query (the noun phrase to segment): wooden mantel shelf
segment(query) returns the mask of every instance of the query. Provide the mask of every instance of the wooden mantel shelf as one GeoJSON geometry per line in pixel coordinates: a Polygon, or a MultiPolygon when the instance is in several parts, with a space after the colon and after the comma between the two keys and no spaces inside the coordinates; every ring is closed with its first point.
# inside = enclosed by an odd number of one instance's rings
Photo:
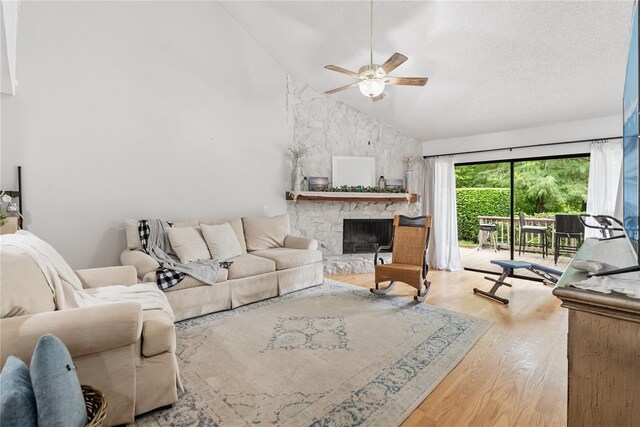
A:
{"type": "Polygon", "coordinates": [[[310,191],[298,193],[296,198],[289,190],[286,194],[286,200],[307,201],[330,201],[353,202],[379,202],[394,203],[401,202],[414,203],[420,200],[420,195],[413,193],[374,193],[352,192],[312,192],[310,191]]]}

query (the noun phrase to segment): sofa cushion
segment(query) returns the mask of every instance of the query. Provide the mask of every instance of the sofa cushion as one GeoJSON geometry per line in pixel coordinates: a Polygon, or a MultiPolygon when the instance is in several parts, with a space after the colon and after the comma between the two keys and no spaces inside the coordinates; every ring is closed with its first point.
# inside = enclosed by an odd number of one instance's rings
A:
{"type": "Polygon", "coordinates": [[[54,311],[55,305],[53,293],[44,275],[32,257],[21,249],[6,245],[0,251],[1,278],[0,283],[0,317],[2,318],[54,311]]]}
{"type": "Polygon", "coordinates": [[[273,249],[268,249],[252,252],[253,255],[272,260],[276,263],[276,270],[282,270],[307,265],[322,261],[322,252],[318,250],[309,250],[285,248],[271,248],[273,249]]]}
{"type": "Polygon", "coordinates": [[[35,347],[31,362],[31,377],[37,408],[38,426],[58,426],[81,427],[85,426],[87,422],[87,413],[83,395],[74,364],[69,352],[62,341],[53,335],[42,335],[35,347]]]}
{"type": "Polygon", "coordinates": [[[253,251],[271,248],[283,247],[285,238],[290,232],[289,216],[286,213],[281,215],[272,217],[257,217],[243,218],[243,225],[248,251],[253,251]]]}
{"type": "MultiPolygon", "coordinates": [[[[204,283],[188,275],[176,285],[164,290],[164,292],[171,292],[201,286],[211,286],[204,283]]],[[[223,268],[218,268],[218,274],[216,278],[216,283],[220,283],[226,281],[228,278],[228,270],[223,268]]],[[[155,272],[153,272],[153,276],[145,275],[145,281],[155,282],[155,272]]]]}
{"type": "Polygon", "coordinates": [[[230,280],[242,278],[276,271],[275,262],[269,259],[252,255],[253,254],[244,254],[229,260],[233,262],[228,268],[230,280]]]}
{"type": "MultiPolygon", "coordinates": [[[[227,222],[233,230],[237,238],[241,248],[242,253],[247,253],[247,248],[245,240],[244,230],[242,220],[241,218],[237,218],[227,222]]],[[[225,222],[217,221],[201,220],[199,225],[219,225],[225,222]]]]}
{"type": "Polygon", "coordinates": [[[240,244],[230,224],[224,223],[225,224],[215,225],[201,224],[202,233],[210,253],[212,259],[220,261],[223,261],[243,254],[240,244]]]}
{"type": "MultiPolygon", "coordinates": [[[[125,219],[125,230],[127,242],[127,248],[134,250],[143,250],[142,245],[140,239],[138,228],[139,219],[125,219]]],[[[173,222],[173,227],[198,226],[199,224],[197,218],[192,220],[177,222],[173,222]]]]}
{"type": "Polygon", "coordinates": [[[0,375],[0,426],[37,427],[37,412],[35,398],[32,386],[29,369],[23,361],[13,356],[9,356],[4,366],[0,375]]]}
{"type": "Polygon", "coordinates": [[[142,354],[146,357],[151,357],[167,351],[175,350],[176,337],[173,320],[169,314],[160,310],[144,310],[143,315],[142,340],[142,354]]]}
{"type": "Polygon", "coordinates": [[[211,258],[209,251],[200,230],[195,227],[172,227],[167,230],[168,237],[174,250],[182,263],[186,264],[190,262],[211,258]]]}

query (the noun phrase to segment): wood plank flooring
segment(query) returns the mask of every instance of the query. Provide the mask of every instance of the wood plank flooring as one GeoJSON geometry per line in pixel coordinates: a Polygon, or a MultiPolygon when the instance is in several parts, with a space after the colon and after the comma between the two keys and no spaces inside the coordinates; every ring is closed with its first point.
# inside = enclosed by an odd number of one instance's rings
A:
{"type": "MultiPolygon", "coordinates": [[[[511,279],[512,288],[502,287],[498,293],[511,301],[508,307],[473,294],[472,288],[490,289],[490,283],[484,279],[482,274],[468,271],[454,272],[429,271],[431,289],[425,303],[474,316],[493,320],[494,324],[459,364],[435,389],[403,423],[402,427],[429,426],[566,426],[567,374],[567,310],[560,307],[560,301],[551,294],[552,288],[536,282],[511,279]]],[[[328,278],[364,287],[373,287],[373,274],[330,275],[328,278]]],[[[412,297],[416,290],[399,282],[392,294],[402,297],[412,297]]]]}

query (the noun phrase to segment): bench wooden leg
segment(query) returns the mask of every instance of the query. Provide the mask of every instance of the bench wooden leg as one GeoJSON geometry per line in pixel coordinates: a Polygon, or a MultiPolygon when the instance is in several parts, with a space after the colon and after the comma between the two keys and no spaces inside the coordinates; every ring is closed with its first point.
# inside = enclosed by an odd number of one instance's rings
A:
{"type": "Polygon", "coordinates": [[[512,270],[506,267],[501,274],[498,279],[494,279],[485,275],[485,279],[490,281],[494,283],[492,287],[488,292],[477,288],[473,288],[474,294],[480,295],[502,303],[502,304],[509,305],[509,300],[505,298],[500,297],[496,295],[497,290],[502,286],[512,287],[512,285],[504,281],[508,276],[512,270]]]}

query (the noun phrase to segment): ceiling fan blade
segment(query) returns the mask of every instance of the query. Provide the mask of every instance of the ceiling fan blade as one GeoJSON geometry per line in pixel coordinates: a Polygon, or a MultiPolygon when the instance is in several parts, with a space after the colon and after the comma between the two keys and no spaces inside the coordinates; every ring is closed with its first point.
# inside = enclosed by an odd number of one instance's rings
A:
{"type": "Polygon", "coordinates": [[[374,102],[382,100],[388,96],[384,92],[379,95],[374,97],[371,97],[371,100],[374,102]]]}
{"type": "Polygon", "coordinates": [[[358,85],[361,82],[356,82],[351,84],[336,88],[325,92],[325,94],[331,94],[342,91],[354,86],[358,85]]]}
{"type": "Polygon", "coordinates": [[[428,80],[428,77],[391,77],[389,78],[385,78],[385,83],[392,85],[400,85],[421,86],[425,86],[428,80]]]}
{"type": "Polygon", "coordinates": [[[326,65],[324,68],[354,77],[359,77],[358,73],[354,72],[338,66],[332,65],[326,65]]]}
{"type": "Polygon", "coordinates": [[[409,59],[404,55],[396,52],[380,67],[386,72],[384,73],[388,74],[409,59]]]}

